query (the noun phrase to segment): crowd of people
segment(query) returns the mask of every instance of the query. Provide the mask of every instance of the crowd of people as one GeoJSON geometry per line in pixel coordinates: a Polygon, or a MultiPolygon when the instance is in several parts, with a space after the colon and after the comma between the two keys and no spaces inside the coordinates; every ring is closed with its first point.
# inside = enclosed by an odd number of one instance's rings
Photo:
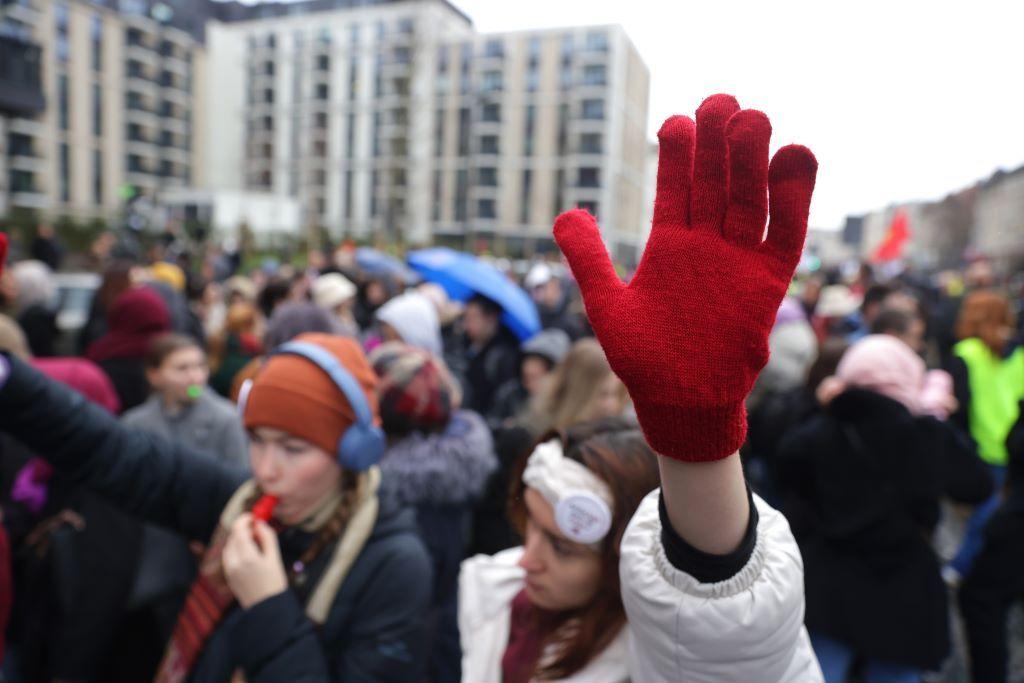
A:
{"type": "MultiPolygon", "coordinates": [[[[439,285],[361,268],[349,248],[311,253],[303,268],[270,260],[245,273],[233,252],[196,253],[174,235],[143,256],[106,238],[94,254],[102,279],[83,325],[69,341],[57,324],[55,270],[62,254],[52,230],[42,229],[26,258],[9,263],[0,284],[0,425],[0,607],[4,681],[392,681],[525,683],[529,681],[919,681],[951,658],[951,619],[963,619],[972,681],[1007,681],[1009,610],[1024,589],[1016,560],[1024,550],[1024,347],[1024,280],[975,254],[961,269],[938,273],[849,271],[794,272],[814,177],[799,147],[779,151],[793,184],[774,186],[768,255],[749,246],[729,213],[717,241],[693,243],[720,261],[717,269],[702,268],[673,246],[673,206],[683,203],[695,235],[717,210],[706,198],[723,176],[696,166],[693,198],[665,180],[694,135],[677,117],[664,126],[655,227],[644,263],[621,284],[582,211],[560,217],[555,236],[568,261],[537,261],[515,278],[537,306],[542,331],[522,341],[502,322],[502,305],[480,294],[454,302],[439,285]],[[269,523],[253,511],[267,494],[278,502],[269,523]]],[[[698,111],[696,146],[733,118],[746,125],[728,144],[768,143],[759,121],[720,96],[698,111]]]]}

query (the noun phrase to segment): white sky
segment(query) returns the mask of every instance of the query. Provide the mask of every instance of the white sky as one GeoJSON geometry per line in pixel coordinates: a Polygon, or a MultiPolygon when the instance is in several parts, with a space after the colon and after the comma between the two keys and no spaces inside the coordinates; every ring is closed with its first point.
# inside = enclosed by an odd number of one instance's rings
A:
{"type": "Polygon", "coordinates": [[[880,209],[893,202],[939,198],[1003,168],[1010,169],[1024,164],[1024,3],[1019,0],[844,2],[781,0],[705,0],[701,2],[665,0],[454,0],[482,32],[615,23],[623,25],[651,71],[649,138],[653,139],[661,120],[674,113],[692,114],[705,95],[720,92],[735,94],[743,106],[764,110],[773,121],[773,149],[795,141],[812,148],[819,161],[819,174],[811,215],[812,227],[839,228],[847,214],[880,209]]]}

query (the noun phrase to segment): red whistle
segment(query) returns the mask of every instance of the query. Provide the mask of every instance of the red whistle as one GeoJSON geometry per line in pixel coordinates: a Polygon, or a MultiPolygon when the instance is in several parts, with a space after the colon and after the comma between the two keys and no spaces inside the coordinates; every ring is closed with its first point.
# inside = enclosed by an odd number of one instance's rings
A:
{"type": "Polygon", "coordinates": [[[279,502],[279,498],[272,495],[265,495],[255,503],[252,509],[252,515],[254,519],[262,521],[265,523],[269,521],[275,508],[279,502]]]}

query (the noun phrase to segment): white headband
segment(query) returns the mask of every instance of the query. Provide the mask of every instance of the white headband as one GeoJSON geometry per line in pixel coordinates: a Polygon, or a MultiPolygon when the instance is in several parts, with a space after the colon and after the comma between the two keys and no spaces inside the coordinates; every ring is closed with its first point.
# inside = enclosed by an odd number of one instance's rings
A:
{"type": "Polygon", "coordinates": [[[579,462],[564,457],[560,440],[554,439],[537,446],[530,456],[522,478],[524,483],[542,495],[554,507],[556,524],[566,537],[576,542],[589,545],[598,544],[611,529],[613,497],[607,484],[579,462]]]}

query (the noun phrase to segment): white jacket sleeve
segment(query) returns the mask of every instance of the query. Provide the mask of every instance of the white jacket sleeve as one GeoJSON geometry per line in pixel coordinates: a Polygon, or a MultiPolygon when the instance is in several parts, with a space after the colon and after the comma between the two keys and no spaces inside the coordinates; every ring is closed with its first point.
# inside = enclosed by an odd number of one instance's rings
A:
{"type": "Polygon", "coordinates": [[[646,496],[630,523],[622,540],[620,568],[622,595],[632,636],[631,671],[636,683],[667,681],[753,683],[814,683],[824,681],[804,626],[803,566],[800,553],[785,517],[755,496],[759,516],[753,553],[744,568],[730,579],[717,583],[702,583],[674,567],[667,558],[662,543],[658,504],[660,489],[646,496]]]}

